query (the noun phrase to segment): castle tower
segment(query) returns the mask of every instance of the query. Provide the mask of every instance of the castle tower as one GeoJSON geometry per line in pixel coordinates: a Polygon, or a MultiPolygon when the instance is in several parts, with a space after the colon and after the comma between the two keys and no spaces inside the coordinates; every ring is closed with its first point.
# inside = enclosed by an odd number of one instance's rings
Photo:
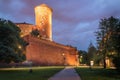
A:
{"type": "Polygon", "coordinates": [[[40,28],[40,30],[42,37],[43,37],[52,41],[52,9],[45,4],[41,4],[43,5],[37,6],[35,8],[35,21],[36,25],[40,28]]]}

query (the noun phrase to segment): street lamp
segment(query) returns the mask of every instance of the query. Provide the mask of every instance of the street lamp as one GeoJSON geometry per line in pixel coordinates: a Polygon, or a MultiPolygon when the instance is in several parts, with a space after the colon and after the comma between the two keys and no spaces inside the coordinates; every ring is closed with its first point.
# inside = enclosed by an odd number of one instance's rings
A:
{"type": "Polygon", "coordinates": [[[29,73],[32,73],[33,72],[32,67],[32,61],[29,61],[29,64],[30,68],[29,73]]]}
{"type": "Polygon", "coordinates": [[[79,63],[78,59],[78,55],[76,55],[76,68],[78,65],[78,61],[79,63]]]}
{"type": "Polygon", "coordinates": [[[64,69],[65,67],[65,54],[63,52],[62,54],[64,62],[64,69]]]}
{"type": "Polygon", "coordinates": [[[29,68],[29,73],[32,73],[33,72],[32,67],[33,64],[32,59],[32,54],[30,52],[30,57],[29,64],[30,70],[29,68]]]}
{"type": "Polygon", "coordinates": [[[92,59],[90,62],[90,68],[91,70],[94,64],[94,61],[92,59]]]}

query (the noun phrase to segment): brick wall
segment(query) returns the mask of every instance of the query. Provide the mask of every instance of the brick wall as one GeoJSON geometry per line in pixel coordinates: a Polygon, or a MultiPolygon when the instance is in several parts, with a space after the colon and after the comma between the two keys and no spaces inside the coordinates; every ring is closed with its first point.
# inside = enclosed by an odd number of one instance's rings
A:
{"type": "Polygon", "coordinates": [[[30,37],[26,39],[29,39],[27,40],[29,43],[29,44],[26,49],[26,56],[28,61],[30,60],[32,61],[34,65],[76,65],[77,63],[77,57],[76,59],[77,52],[75,48],[67,46],[62,45],[48,40],[37,39],[37,38],[29,36],[30,37]]]}

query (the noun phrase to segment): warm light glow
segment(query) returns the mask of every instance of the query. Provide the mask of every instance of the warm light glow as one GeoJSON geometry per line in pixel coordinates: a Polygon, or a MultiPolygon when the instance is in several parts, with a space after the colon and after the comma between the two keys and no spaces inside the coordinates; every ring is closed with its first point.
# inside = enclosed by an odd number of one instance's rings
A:
{"type": "Polygon", "coordinates": [[[35,17],[36,21],[36,25],[40,27],[41,29],[41,34],[46,35],[46,39],[48,39],[52,41],[52,9],[46,5],[44,4],[41,5],[36,7],[35,8],[35,15],[36,19],[35,17]],[[44,28],[45,31],[43,31],[44,28]]]}
{"type": "Polygon", "coordinates": [[[80,56],[81,59],[83,56],[80,56]]]}
{"type": "Polygon", "coordinates": [[[51,32],[50,30],[50,39],[52,42],[52,19],[51,18],[52,14],[50,12],[49,20],[51,32]]]}
{"type": "Polygon", "coordinates": [[[24,37],[23,33],[22,35],[21,33],[20,37],[24,37]]]}
{"type": "Polygon", "coordinates": [[[110,62],[109,58],[106,58],[106,63],[107,67],[110,67],[110,62]]]}
{"type": "Polygon", "coordinates": [[[18,45],[18,48],[21,49],[22,48],[21,45],[18,45]]]}
{"type": "Polygon", "coordinates": [[[64,56],[66,54],[63,53],[62,55],[64,56]]]}

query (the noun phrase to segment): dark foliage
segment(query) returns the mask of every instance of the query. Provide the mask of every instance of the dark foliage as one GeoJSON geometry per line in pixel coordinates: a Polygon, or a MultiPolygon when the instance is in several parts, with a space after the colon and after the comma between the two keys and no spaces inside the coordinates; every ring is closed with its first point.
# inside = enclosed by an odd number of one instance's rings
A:
{"type": "Polygon", "coordinates": [[[115,66],[116,67],[118,72],[120,73],[120,57],[114,57],[113,62],[115,66]]]}
{"type": "MultiPolygon", "coordinates": [[[[117,60],[116,60],[115,56],[119,57],[120,59],[120,20],[119,18],[115,18],[111,16],[112,17],[101,19],[99,29],[96,33],[97,40],[98,44],[99,55],[102,55],[103,56],[104,68],[106,68],[106,60],[105,62],[106,58],[107,57],[112,58],[116,61],[119,61],[117,60]]],[[[117,65],[116,67],[118,67],[117,65]]]]}
{"type": "Polygon", "coordinates": [[[25,54],[23,54],[23,53],[26,43],[20,36],[21,29],[20,31],[19,26],[18,28],[15,24],[8,20],[0,19],[0,62],[10,63],[11,62],[20,62],[24,60],[25,60],[25,54]]]}
{"type": "Polygon", "coordinates": [[[34,29],[36,30],[32,30],[31,35],[35,37],[39,37],[40,33],[38,29],[34,29]]]}

